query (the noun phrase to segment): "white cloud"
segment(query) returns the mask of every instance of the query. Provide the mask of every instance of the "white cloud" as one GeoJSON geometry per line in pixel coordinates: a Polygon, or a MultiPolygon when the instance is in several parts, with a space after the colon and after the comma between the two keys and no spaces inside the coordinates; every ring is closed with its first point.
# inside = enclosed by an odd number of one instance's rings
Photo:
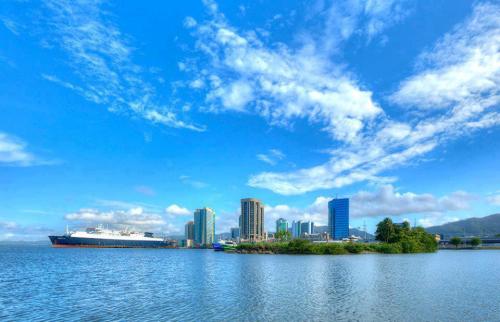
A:
{"type": "Polygon", "coordinates": [[[48,236],[54,233],[54,231],[45,227],[36,225],[22,225],[17,223],[13,221],[8,220],[8,221],[0,219],[0,241],[39,241],[41,240],[48,241],[48,236]]]}
{"type": "Polygon", "coordinates": [[[235,227],[239,227],[239,209],[238,209],[234,212],[225,212],[221,214],[217,214],[216,216],[216,220],[215,224],[216,234],[224,233],[226,232],[230,232],[230,229],[235,227]]]}
{"type": "Polygon", "coordinates": [[[500,194],[495,194],[497,195],[493,195],[489,196],[486,198],[489,203],[496,206],[500,206],[500,194]]]}
{"type": "Polygon", "coordinates": [[[285,154],[281,151],[277,149],[270,149],[267,154],[257,154],[257,157],[259,160],[274,166],[275,165],[281,160],[285,158],[285,154]]]}
{"type": "Polygon", "coordinates": [[[197,21],[192,17],[189,16],[184,19],[184,27],[188,28],[192,28],[196,26],[197,25],[197,21]]]}
{"type": "MultiPolygon", "coordinates": [[[[267,45],[252,31],[240,31],[228,24],[213,2],[208,2],[212,15],[211,20],[199,24],[193,33],[197,38],[197,48],[206,54],[210,64],[204,64],[207,88],[206,100],[210,111],[228,110],[257,113],[268,120],[271,124],[290,127],[296,119],[306,119],[312,124],[318,125],[334,139],[341,143],[336,151],[332,151],[329,162],[314,167],[285,173],[264,172],[250,177],[248,184],[254,187],[266,188],[285,195],[299,194],[314,190],[340,187],[356,182],[367,180],[379,182],[385,180],[377,176],[380,172],[408,162],[434,149],[441,142],[435,136],[444,133],[449,126],[443,126],[431,129],[436,123],[434,119],[417,125],[390,120],[383,112],[379,105],[372,100],[372,93],[357,84],[356,79],[343,68],[330,62],[324,54],[318,51],[316,44],[307,44],[299,49],[293,49],[281,43],[267,45]]],[[[381,25],[367,33],[374,33],[386,28],[375,21],[381,17],[389,16],[398,10],[396,4],[372,1],[361,6],[372,25],[381,25]]],[[[258,158],[269,163],[273,162],[265,153],[258,158]]],[[[200,73],[194,68],[197,78],[200,73]]]]}
{"type": "Polygon", "coordinates": [[[20,140],[13,137],[5,133],[0,133],[0,162],[10,164],[29,165],[34,162],[35,158],[34,156],[25,150],[26,144],[20,140]]]}
{"type": "Polygon", "coordinates": [[[184,208],[175,204],[172,204],[165,209],[165,212],[170,215],[177,216],[186,216],[194,214],[189,210],[186,208],[184,208]]]}
{"type": "Polygon", "coordinates": [[[407,3],[391,0],[354,0],[348,1],[333,1],[329,7],[325,8],[321,7],[317,8],[318,14],[312,15],[316,20],[318,16],[325,16],[324,32],[320,34],[321,40],[320,45],[324,47],[326,51],[334,51],[339,50],[342,43],[355,36],[366,38],[368,42],[393,25],[401,21],[409,15],[410,9],[407,3]]]}
{"type": "Polygon", "coordinates": [[[459,104],[469,104],[470,100],[480,101],[486,98],[493,98],[497,105],[499,101],[500,69],[500,6],[491,4],[476,5],[472,16],[464,23],[457,25],[453,31],[445,35],[435,46],[432,51],[421,54],[421,64],[430,66],[416,75],[409,78],[402,83],[399,89],[392,97],[395,102],[404,105],[416,106],[423,109],[447,108],[459,104]]]}
{"type": "MultiPolygon", "coordinates": [[[[334,138],[343,141],[355,141],[367,123],[371,121],[382,113],[380,107],[371,100],[372,93],[361,88],[353,78],[342,72],[341,68],[333,64],[315,52],[314,48],[306,47],[295,50],[281,43],[275,44],[271,47],[266,46],[254,31],[239,31],[227,23],[223,15],[216,10],[211,1],[212,20],[198,24],[194,32],[197,39],[197,48],[206,54],[209,62],[203,65],[206,76],[205,84],[209,84],[206,94],[206,101],[210,111],[225,111],[254,112],[269,120],[272,125],[291,126],[296,119],[306,119],[312,123],[318,124],[334,138]]],[[[193,69],[194,74],[199,78],[199,70],[193,69]]]]}
{"type": "Polygon", "coordinates": [[[204,87],[204,83],[203,80],[199,79],[196,79],[191,82],[190,83],[190,87],[195,89],[199,89],[204,87]]]}
{"type": "Polygon", "coordinates": [[[386,170],[403,165],[424,155],[453,139],[470,134],[474,131],[494,126],[500,124],[499,112],[492,111],[499,106],[498,57],[500,20],[495,13],[500,12],[499,6],[490,7],[478,5],[470,18],[447,35],[437,45],[435,51],[423,55],[429,59],[433,59],[438,68],[425,70],[403,82],[399,91],[392,98],[399,103],[411,103],[424,107],[431,102],[438,104],[446,104],[447,108],[434,110],[432,114],[413,120],[410,112],[408,124],[392,120],[385,115],[381,116],[369,131],[362,132],[355,141],[346,143],[331,152],[330,160],[320,165],[285,173],[265,172],[250,177],[248,184],[254,187],[265,188],[284,195],[300,194],[314,190],[337,188],[361,181],[381,181],[379,174],[386,170]],[[436,74],[460,70],[468,77],[459,77],[457,86],[449,84],[450,80],[445,77],[436,77],[437,84],[425,88],[433,93],[421,92],[417,97],[405,90],[410,83],[420,88],[427,86],[423,78],[430,73],[436,74]],[[483,73],[469,70],[469,64],[476,56],[469,53],[469,47],[476,53],[485,53],[484,57],[489,63],[488,77],[483,73]],[[446,87],[450,90],[435,90],[446,87]]]}
{"type": "Polygon", "coordinates": [[[23,141],[13,136],[6,133],[0,132],[0,164],[12,166],[23,166],[50,165],[56,164],[59,162],[56,160],[44,160],[37,157],[27,150],[27,144],[23,141]]]}
{"type": "Polygon", "coordinates": [[[224,107],[230,110],[232,109],[237,110],[243,110],[248,103],[253,99],[253,91],[249,83],[245,81],[236,81],[226,88],[218,88],[211,94],[214,94],[222,100],[224,107]]]}
{"type": "Polygon", "coordinates": [[[75,91],[88,100],[100,105],[105,105],[110,111],[142,117],[144,119],[170,127],[190,129],[196,131],[203,131],[204,127],[198,126],[179,119],[174,108],[160,103],[158,97],[156,88],[145,80],[145,69],[131,61],[134,49],[130,44],[130,38],[119,30],[118,26],[111,21],[111,16],[100,8],[101,2],[79,2],[60,0],[51,0],[44,3],[48,10],[47,37],[44,41],[65,51],[69,58],[68,62],[74,73],[80,80],[79,85],[64,81],[53,75],[42,75],[45,79],[49,80],[75,91]]]}
{"type": "Polygon", "coordinates": [[[432,141],[421,143],[402,149],[391,151],[390,138],[378,141],[372,139],[359,146],[346,147],[345,150],[335,150],[331,152],[331,158],[327,163],[310,168],[284,173],[264,172],[251,177],[247,183],[251,186],[269,189],[277,193],[288,195],[300,194],[320,189],[338,188],[362,181],[378,181],[382,179],[376,176],[381,172],[395,166],[404,164],[415,157],[427,153],[435,147],[436,143],[432,141]]]}
{"type": "Polygon", "coordinates": [[[440,225],[451,222],[454,222],[459,220],[462,218],[456,217],[452,217],[439,214],[438,214],[431,217],[425,217],[418,220],[418,225],[425,227],[428,227],[440,225]]]}
{"type": "Polygon", "coordinates": [[[455,192],[447,196],[437,197],[431,194],[417,194],[410,192],[400,193],[396,191],[392,185],[386,185],[380,187],[377,191],[373,192],[360,191],[351,198],[350,203],[350,214],[353,218],[360,217],[397,216],[412,214],[435,214],[440,215],[447,212],[468,209],[470,201],[474,198],[469,194],[462,191],[455,192]]]}
{"type": "Polygon", "coordinates": [[[168,233],[165,229],[167,227],[166,222],[160,214],[154,213],[149,213],[144,211],[143,208],[138,207],[125,210],[100,211],[95,209],[81,209],[77,212],[66,214],[64,219],[88,225],[103,224],[109,224],[117,228],[132,227],[130,228],[145,230],[149,229],[157,231],[161,230],[168,233]]]}

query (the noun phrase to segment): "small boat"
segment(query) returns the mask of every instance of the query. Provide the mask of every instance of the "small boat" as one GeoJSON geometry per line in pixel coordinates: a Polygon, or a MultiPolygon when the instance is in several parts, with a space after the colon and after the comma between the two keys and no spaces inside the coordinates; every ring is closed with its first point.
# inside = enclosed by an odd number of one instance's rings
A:
{"type": "Polygon", "coordinates": [[[224,251],[224,248],[222,242],[217,242],[219,243],[214,243],[212,246],[215,252],[216,251],[224,251]]]}
{"type": "Polygon", "coordinates": [[[230,251],[235,250],[237,245],[235,242],[231,241],[226,241],[222,240],[217,243],[214,243],[213,246],[214,251],[230,251]]]}
{"type": "Polygon", "coordinates": [[[231,241],[227,241],[223,246],[224,251],[232,251],[236,250],[237,244],[235,242],[231,241]]]}

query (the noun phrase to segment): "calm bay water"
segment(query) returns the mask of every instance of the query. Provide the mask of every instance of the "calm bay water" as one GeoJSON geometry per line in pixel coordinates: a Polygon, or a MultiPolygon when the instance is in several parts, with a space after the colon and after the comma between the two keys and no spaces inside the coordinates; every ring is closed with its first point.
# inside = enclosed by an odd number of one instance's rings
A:
{"type": "Polygon", "coordinates": [[[208,250],[90,249],[53,249],[47,246],[4,246],[0,247],[0,321],[100,321],[104,320],[137,321],[175,320],[182,321],[265,321],[357,320],[365,321],[500,321],[500,251],[441,251],[435,254],[399,255],[296,256],[280,255],[245,255],[218,253],[208,250]]]}

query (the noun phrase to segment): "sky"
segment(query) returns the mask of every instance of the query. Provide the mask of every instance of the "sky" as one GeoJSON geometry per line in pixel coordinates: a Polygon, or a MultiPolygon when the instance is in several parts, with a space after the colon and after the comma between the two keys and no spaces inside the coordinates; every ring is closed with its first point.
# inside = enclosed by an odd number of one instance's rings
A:
{"type": "Polygon", "coordinates": [[[327,201],[334,197],[350,197],[350,226],[374,231],[376,223],[388,215],[396,221],[406,220],[427,227],[470,217],[480,217],[500,212],[500,3],[496,1],[297,1],[79,1],[49,0],[36,2],[3,0],[0,13],[0,240],[40,240],[50,234],[100,224],[181,236],[195,208],[210,207],[216,211],[216,234],[237,226],[240,198],[255,197],[265,202],[265,230],[272,232],[276,218],[314,221],[316,225],[327,225],[327,201]]]}

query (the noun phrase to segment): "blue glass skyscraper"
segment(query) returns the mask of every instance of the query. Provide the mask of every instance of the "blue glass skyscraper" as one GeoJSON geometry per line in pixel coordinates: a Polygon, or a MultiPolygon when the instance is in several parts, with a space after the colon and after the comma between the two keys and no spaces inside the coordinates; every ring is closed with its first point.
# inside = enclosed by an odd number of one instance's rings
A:
{"type": "Polygon", "coordinates": [[[336,199],[329,200],[328,207],[328,222],[329,232],[332,239],[338,240],[349,237],[349,198],[336,199]]]}
{"type": "Polygon", "coordinates": [[[210,208],[204,207],[206,208],[196,209],[194,213],[194,239],[196,244],[200,246],[208,246],[215,242],[215,212],[210,208]]]}

